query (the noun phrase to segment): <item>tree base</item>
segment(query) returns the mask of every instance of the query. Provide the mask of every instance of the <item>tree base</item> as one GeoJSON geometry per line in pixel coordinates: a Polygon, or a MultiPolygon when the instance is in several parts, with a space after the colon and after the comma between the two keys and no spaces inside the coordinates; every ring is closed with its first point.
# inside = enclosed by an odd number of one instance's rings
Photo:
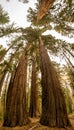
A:
{"type": "Polygon", "coordinates": [[[12,127],[21,126],[19,127],[26,125],[30,123],[30,120],[28,119],[26,119],[22,122],[17,122],[15,123],[14,121],[10,122],[7,122],[7,119],[5,122],[4,120],[3,127],[12,127]]]}
{"type": "Polygon", "coordinates": [[[54,127],[61,128],[72,127],[72,126],[69,120],[67,119],[58,119],[58,121],[54,119],[42,118],[41,116],[40,123],[42,125],[44,125],[50,127],[54,127]]]}

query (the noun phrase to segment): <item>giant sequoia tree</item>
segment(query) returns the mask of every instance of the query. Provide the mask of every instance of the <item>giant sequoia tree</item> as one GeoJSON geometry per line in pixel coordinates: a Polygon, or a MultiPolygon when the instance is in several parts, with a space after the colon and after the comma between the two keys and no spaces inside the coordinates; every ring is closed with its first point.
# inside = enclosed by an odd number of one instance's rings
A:
{"type": "Polygon", "coordinates": [[[56,72],[54,68],[48,55],[46,50],[45,49],[43,45],[43,43],[41,39],[41,36],[39,39],[40,43],[39,41],[40,45],[40,52],[41,62],[41,66],[42,82],[42,113],[40,121],[41,124],[46,125],[51,127],[55,127],[55,126],[59,127],[63,127],[70,126],[71,125],[69,120],[68,118],[65,102],[64,96],[62,91],[61,88],[56,72]]]}
{"type": "MultiPolygon", "coordinates": [[[[42,113],[41,118],[40,120],[41,124],[46,125],[51,127],[55,126],[59,127],[63,127],[70,126],[70,122],[67,115],[66,107],[65,103],[64,98],[56,72],[46,51],[44,46],[43,45],[41,38],[39,39],[40,45],[40,55],[41,61],[42,87],[42,113]]],[[[21,58],[18,66],[14,77],[12,81],[9,86],[7,95],[6,110],[5,116],[4,119],[4,126],[10,126],[23,125],[28,123],[27,113],[26,108],[26,84],[27,66],[27,54],[25,51],[25,56],[24,54],[21,58]]],[[[51,4],[54,0],[49,1],[45,0],[44,1],[42,0],[42,4],[40,5],[42,9],[42,13],[41,15],[39,11],[39,15],[40,15],[38,19],[41,19],[42,17],[44,18],[42,20],[37,22],[37,12],[31,11],[30,9],[31,13],[29,18],[32,23],[33,27],[32,29],[31,26],[26,29],[21,29],[21,31],[23,35],[23,39],[24,39],[30,43],[37,43],[39,36],[43,34],[42,33],[51,27],[50,24],[51,23],[55,23],[54,26],[55,24],[54,28],[57,30],[62,30],[62,27],[65,31],[64,25],[66,25],[63,19],[64,18],[61,18],[61,12],[63,12],[63,17],[65,16],[64,13],[65,8],[63,8],[60,10],[60,14],[58,13],[57,12],[57,8],[56,8],[56,12],[55,9],[56,5],[54,4],[53,8],[46,14],[46,16],[47,17],[43,17],[45,14],[50,6],[50,2],[51,4]],[[60,29],[58,29],[58,28],[58,23],[60,27],[60,29]],[[54,14],[54,10],[56,13],[54,14]],[[60,19],[58,22],[59,17],[60,19]],[[41,25],[41,28],[37,28],[40,27],[41,25]],[[44,6],[46,5],[47,7],[44,6]],[[63,22],[63,26],[62,24],[63,22]]],[[[46,43],[45,41],[46,48],[47,47],[49,46],[51,50],[50,44],[51,42],[56,46],[55,42],[53,43],[54,39],[54,37],[52,41],[50,38],[50,42],[46,43]]],[[[11,32],[7,33],[6,32],[8,31],[2,31],[1,29],[1,37],[4,35],[7,35],[11,32]],[[5,34],[4,33],[5,32],[5,34]]],[[[31,77],[34,79],[32,81],[33,89],[36,89],[35,86],[36,85],[34,81],[35,77],[31,77]]],[[[34,100],[33,105],[36,103],[34,100]]],[[[31,114],[33,115],[32,111],[31,110],[31,114]]],[[[15,31],[13,28],[13,32],[15,31]]],[[[33,75],[31,76],[34,76],[34,72],[33,75]]],[[[59,6],[61,5],[59,4],[58,4],[59,6]]],[[[44,38],[44,36],[41,37],[44,38]]],[[[46,39],[47,41],[47,36],[46,39]]],[[[20,40],[19,38],[18,40],[20,40]]],[[[35,65],[34,63],[33,65],[35,65]]],[[[34,69],[36,68],[32,68],[34,69]]],[[[32,70],[34,71],[36,70],[32,70]]],[[[33,96],[35,96],[34,94],[33,96]]],[[[67,22],[67,19],[66,20],[67,22]]]]}
{"type": "Polygon", "coordinates": [[[22,56],[21,58],[15,74],[12,84],[10,82],[10,85],[8,89],[7,97],[6,106],[6,111],[4,121],[4,126],[8,126],[13,127],[17,125],[24,125],[28,123],[27,113],[26,106],[26,85],[27,69],[27,50],[25,50],[25,52],[22,56]]]}

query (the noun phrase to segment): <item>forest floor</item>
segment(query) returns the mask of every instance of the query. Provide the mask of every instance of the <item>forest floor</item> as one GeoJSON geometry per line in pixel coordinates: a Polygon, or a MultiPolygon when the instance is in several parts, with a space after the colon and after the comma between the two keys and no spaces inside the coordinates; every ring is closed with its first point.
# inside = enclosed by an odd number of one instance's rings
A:
{"type": "Polygon", "coordinates": [[[39,119],[35,118],[31,119],[30,117],[31,123],[25,126],[19,127],[19,126],[11,128],[7,127],[3,127],[2,125],[2,121],[0,121],[0,130],[74,130],[74,114],[73,114],[69,116],[72,126],[72,128],[51,128],[44,126],[39,123],[39,119]]]}

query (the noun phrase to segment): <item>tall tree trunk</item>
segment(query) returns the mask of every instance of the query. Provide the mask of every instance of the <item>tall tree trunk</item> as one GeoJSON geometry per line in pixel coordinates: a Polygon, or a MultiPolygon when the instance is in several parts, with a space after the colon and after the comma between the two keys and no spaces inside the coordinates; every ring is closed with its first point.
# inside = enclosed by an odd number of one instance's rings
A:
{"type": "Polygon", "coordinates": [[[59,127],[63,127],[70,126],[71,125],[69,120],[67,114],[66,106],[63,93],[62,92],[60,84],[55,70],[48,55],[46,50],[43,45],[43,43],[41,37],[39,38],[40,46],[40,52],[41,62],[41,66],[42,82],[42,113],[40,121],[41,124],[46,125],[51,127],[55,127],[55,126],[59,127]]]}
{"type": "Polygon", "coordinates": [[[32,63],[32,75],[31,86],[31,90],[30,103],[29,116],[32,117],[37,117],[38,115],[38,111],[37,113],[38,109],[37,110],[38,106],[37,107],[38,104],[37,103],[38,99],[37,101],[38,96],[37,91],[38,93],[37,88],[37,78],[36,65],[36,61],[34,57],[33,56],[32,63]]]}
{"type": "Polygon", "coordinates": [[[4,124],[3,124],[4,126],[13,127],[17,125],[21,125],[20,126],[24,125],[28,123],[27,113],[26,106],[26,85],[27,69],[27,55],[26,53],[28,52],[25,52],[25,53],[21,58],[18,66],[14,77],[13,82],[9,87],[7,97],[6,108],[6,112],[4,120],[4,124]]]}
{"type": "Polygon", "coordinates": [[[7,73],[6,74],[3,84],[3,88],[1,94],[1,98],[3,109],[3,117],[5,112],[6,106],[6,96],[9,83],[10,75],[11,74],[7,73]]]}
{"type": "MultiPolygon", "coordinates": [[[[11,56],[9,60],[7,65],[4,66],[6,67],[2,70],[3,72],[4,73],[0,72],[2,73],[2,77],[0,79],[0,94],[1,96],[1,92],[4,81],[5,78],[8,70],[8,64],[10,64],[13,60],[13,59],[16,54],[18,50],[18,48],[17,48],[14,53],[13,56],[11,56]]],[[[11,47],[10,46],[10,48],[11,48],[11,47]]],[[[9,50],[9,49],[8,48],[8,50],[9,50]]]]}
{"type": "Polygon", "coordinates": [[[3,85],[6,75],[7,71],[5,71],[0,80],[0,95],[1,97],[1,93],[3,85]]]}
{"type": "Polygon", "coordinates": [[[43,18],[43,17],[52,5],[53,4],[55,0],[40,0],[39,3],[39,7],[37,16],[37,20],[39,20],[43,18]]]}
{"type": "Polygon", "coordinates": [[[26,87],[27,91],[26,89],[27,93],[26,95],[27,97],[27,104],[26,102],[27,106],[27,112],[29,116],[29,112],[30,102],[30,88],[31,84],[30,86],[31,82],[31,66],[30,66],[28,61],[27,72],[27,89],[26,87]]]}

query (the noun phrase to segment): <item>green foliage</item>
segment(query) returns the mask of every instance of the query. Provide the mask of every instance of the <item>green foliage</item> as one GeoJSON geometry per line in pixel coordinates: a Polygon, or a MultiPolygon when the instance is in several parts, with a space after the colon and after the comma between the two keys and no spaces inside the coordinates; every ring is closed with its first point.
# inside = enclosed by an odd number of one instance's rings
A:
{"type": "Polygon", "coordinates": [[[68,73],[70,80],[70,85],[74,90],[74,71],[73,71],[70,69],[68,69],[68,73]]]}
{"type": "Polygon", "coordinates": [[[7,27],[0,27],[0,37],[7,36],[13,33],[17,33],[18,31],[17,27],[14,27],[14,24],[10,25],[5,26],[7,27]]]}
{"type": "Polygon", "coordinates": [[[74,43],[70,45],[72,50],[74,50],[74,43]]]}
{"type": "Polygon", "coordinates": [[[2,103],[0,98],[0,120],[3,120],[4,116],[3,118],[3,108],[2,103]]]}
{"type": "Polygon", "coordinates": [[[50,26],[51,18],[52,17],[49,11],[49,15],[47,12],[46,16],[45,16],[39,21],[37,21],[37,11],[39,10],[36,9],[34,10],[30,7],[28,11],[27,19],[29,23],[30,21],[33,26],[38,26],[36,27],[40,26],[38,27],[44,26],[48,26],[46,25],[50,26]]]}
{"type": "Polygon", "coordinates": [[[28,18],[29,20],[31,19],[32,24],[35,25],[37,25],[34,23],[40,24],[40,25],[42,24],[43,26],[45,22],[45,25],[50,25],[50,23],[52,23],[51,27],[58,32],[59,32],[64,35],[68,35],[69,34],[73,36],[74,30],[72,26],[72,25],[74,21],[74,16],[73,18],[74,14],[74,4],[73,0],[60,0],[59,2],[55,1],[55,3],[53,5],[43,18],[39,21],[38,22],[38,23],[36,21],[37,10],[34,10],[30,9],[29,12],[28,18]],[[33,20],[33,16],[34,14],[34,18],[33,20]],[[35,11],[35,13],[33,12],[35,11]]]}
{"type": "Polygon", "coordinates": [[[57,40],[51,35],[45,35],[47,36],[42,36],[42,37],[44,44],[48,50],[52,51],[53,54],[54,52],[55,56],[58,50],[57,49],[56,43],[57,45],[57,40]]]}
{"type": "Polygon", "coordinates": [[[1,64],[0,65],[0,75],[3,75],[1,74],[6,72],[13,73],[11,72],[15,71],[15,69],[19,61],[19,59],[22,54],[24,50],[24,44],[21,37],[19,36],[17,36],[17,38],[16,36],[14,40],[11,40],[10,44],[7,46],[9,46],[7,50],[4,51],[10,50],[10,52],[7,57],[7,59],[3,60],[1,64]]]}
{"type": "Polygon", "coordinates": [[[9,24],[10,20],[9,19],[8,13],[4,11],[2,7],[1,6],[0,4],[0,37],[7,36],[11,34],[11,33],[15,33],[20,32],[20,31],[21,30],[16,27],[14,27],[14,23],[13,22],[10,26],[9,24]]]}
{"type": "Polygon", "coordinates": [[[52,16],[52,20],[54,21],[52,21],[55,26],[54,25],[54,29],[64,35],[72,34],[73,37],[74,30],[71,25],[72,25],[72,24],[74,21],[74,16],[73,18],[74,14],[74,4],[73,0],[63,0],[65,1],[61,0],[57,5],[57,0],[53,6],[53,8],[51,10],[52,16]],[[55,13],[53,13],[54,10],[55,13]]]}
{"type": "Polygon", "coordinates": [[[0,47],[0,56],[4,54],[6,50],[1,44],[0,47]]]}
{"type": "Polygon", "coordinates": [[[0,4],[0,24],[4,24],[9,23],[9,17],[7,13],[8,12],[5,12],[2,8],[0,4]]]}
{"type": "Polygon", "coordinates": [[[63,88],[63,90],[65,98],[66,105],[67,109],[67,113],[69,114],[72,113],[72,101],[69,90],[67,89],[69,88],[63,88]]]}
{"type": "Polygon", "coordinates": [[[37,28],[28,27],[22,30],[24,38],[24,39],[31,43],[34,42],[36,42],[38,39],[40,34],[40,30],[41,29],[37,28]]]}

